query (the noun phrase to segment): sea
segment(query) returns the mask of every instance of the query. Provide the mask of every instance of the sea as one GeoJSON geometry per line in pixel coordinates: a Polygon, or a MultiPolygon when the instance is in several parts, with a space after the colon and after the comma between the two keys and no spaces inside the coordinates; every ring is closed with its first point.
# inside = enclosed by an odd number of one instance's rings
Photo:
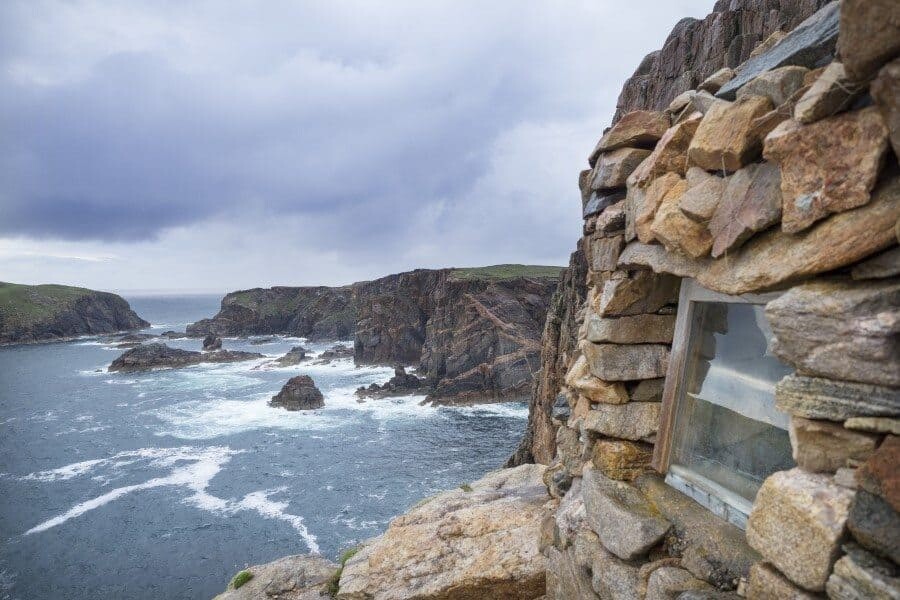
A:
{"type": "MultiPolygon", "coordinates": [[[[262,352],[266,357],[241,363],[202,365],[137,373],[109,373],[107,365],[124,351],[103,335],[64,342],[0,347],[0,599],[206,599],[220,593],[238,570],[291,554],[318,553],[333,560],[346,549],[382,532],[390,520],[427,495],[465,484],[502,465],[516,447],[527,423],[527,406],[518,402],[453,408],[422,406],[423,395],[359,401],[353,393],[360,386],[387,381],[393,374],[391,367],[356,367],[350,358],[317,365],[314,356],[333,344],[279,336],[269,340],[224,338],[224,348],[262,352]],[[326,397],[324,409],[292,412],[266,404],[290,377],[309,374],[326,397]],[[272,361],[298,344],[311,351],[313,359],[292,367],[277,367],[272,361]]],[[[183,331],[185,325],[218,311],[220,295],[172,296],[125,296],[135,311],[153,325],[144,332],[183,331]]],[[[199,339],[162,340],[174,347],[200,350],[199,339]]]]}

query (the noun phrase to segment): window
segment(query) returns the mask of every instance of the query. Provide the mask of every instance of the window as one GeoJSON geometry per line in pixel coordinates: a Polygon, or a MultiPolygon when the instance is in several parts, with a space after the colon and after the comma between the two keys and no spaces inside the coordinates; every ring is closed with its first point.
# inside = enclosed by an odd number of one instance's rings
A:
{"type": "Polygon", "coordinates": [[[775,295],[731,297],[707,290],[686,278],[682,283],[671,359],[664,390],[660,434],[654,456],[654,466],[666,475],[667,482],[743,529],[757,491],[765,478],[776,471],[794,467],[787,428],[789,417],[776,409],[774,403],[774,384],[793,370],[768,352],[771,335],[763,310],[764,304],[775,295]]]}

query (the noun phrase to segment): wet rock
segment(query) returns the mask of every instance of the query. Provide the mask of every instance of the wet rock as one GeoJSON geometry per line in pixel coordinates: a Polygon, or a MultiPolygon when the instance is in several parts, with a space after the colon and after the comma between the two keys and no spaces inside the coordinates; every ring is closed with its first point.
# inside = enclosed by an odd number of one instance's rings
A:
{"type": "Polygon", "coordinates": [[[821,600],[821,595],[809,592],[797,586],[786,578],[771,565],[764,562],[759,562],[751,567],[746,597],[752,600],[821,600]]]}
{"type": "Polygon", "coordinates": [[[281,558],[270,563],[250,567],[245,570],[252,574],[252,578],[237,589],[231,583],[222,594],[216,596],[213,600],[258,600],[264,598],[276,598],[282,600],[318,600],[327,593],[329,581],[337,569],[337,565],[317,555],[294,555],[281,558]]]}
{"type": "Polygon", "coordinates": [[[301,346],[295,346],[283,356],[275,360],[275,362],[282,366],[292,366],[300,363],[307,359],[307,350],[301,346]]]}
{"type": "Polygon", "coordinates": [[[773,106],[769,99],[761,96],[746,96],[732,103],[721,101],[714,103],[704,116],[690,144],[688,155],[689,163],[710,171],[735,171],[756,159],[762,150],[762,140],[752,126],[753,121],[771,111],[773,106]]]}
{"type": "Polygon", "coordinates": [[[708,173],[697,167],[691,167],[687,172],[688,189],[681,198],[679,205],[680,210],[689,218],[698,223],[706,223],[711,219],[725,192],[728,180],[708,173]]]}
{"type": "Polygon", "coordinates": [[[591,461],[595,469],[608,478],[619,481],[631,481],[648,470],[652,459],[653,449],[652,444],[616,439],[601,439],[595,441],[592,450],[591,461]]]}
{"type": "Polygon", "coordinates": [[[387,600],[399,600],[409,598],[495,598],[499,600],[536,599],[545,593],[546,560],[539,551],[540,527],[546,515],[557,507],[547,494],[542,478],[546,467],[541,465],[524,465],[515,468],[496,471],[471,484],[472,491],[457,489],[440,493],[393,520],[384,533],[366,544],[346,565],[340,580],[339,600],[353,600],[372,597],[387,600]]]}
{"type": "Polygon", "coordinates": [[[774,107],[779,106],[787,101],[804,83],[805,76],[810,70],[800,66],[785,66],[761,73],[738,90],[736,94],[737,99],[752,96],[760,96],[768,98],[774,107]]]}
{"type": "Polygon", "coordinates": [[[621,405],[598,405],[588,412],[583,421],[583,428],[604,436],[636,441],[645,439],[656,433],[659,422],[660,403],[652,402],[631,402],[621,405]]]}
{"type": "Polygon", "coordinates": [[[601,154],[594,169],[591,185],[592,190],[598,190],[624,187],[628,176],[635,170],[640,163],[650,155],[651,151],[646,149],[630,148],[625,147],[601,154]]]}
{"type": "Polygon", "coordinates": [[[866,86],[852,80],[847,74],[842,63],[833,61],[798,101],[795,107],[793,115],[795,120],[801,123],[808,124],[831,116],[849,108],[855,99],[864,91],[866,86]]]}
{"type": "Polygon", "coordinates": [[[742,65],[739,73],[719,89],[716,96],[729,100],[734,98],[737,91],[746,84],[760,74],[785,65],[797,65],[809,68],[817,67],[828,62],[833,57],[838,35],[839,2],[832,2],[824,7],[801,23],[771,48],[749,59],[742,65]]]}
{"type": "Polygon", "coordinates": [[[281,391],[272,398],[268,405],[275,407],[280,407],[290,411],[318,409],[324,407],[324,397],[311,378],[307,374],[293,377],[282,387],[281,391]]]}
{"type": "Polygon", "coordinates": [[[698,90],[705,91],[711,94],[716,93],[724,84],[733,79],[735,75],[735,71],[728,67],[723,67],[708,77],[698,86],[698,90]]]}
{"type": "Polygon", "coordinates": [[[900,470],[896,469],[900,461],[900,436],[889,435],[864,465],[857,472],[857,478],[860,488],[883,499],[892,506],[895,511],[900,512],[900,470]]]}
{"type": "Polygon", "coordinates": [[[654,238],[660,241],[669,251],[682,253],[695,258],[699,258],[708,254],[713,244],[713,240],[706,226],[687,217],[680,208],[682,198],[687,189],[687,182],[682,180],[670,189],[659,204],[650,228],[654,238]]]}
{"type": "Polygon", "coordinates": [[[850,509],[847,525],[854,538],[868,549],[895,562],[900,564],[900,515],[884,499],[863,489],[858,489],[850,509]]]}
{"type": "Polygon", "coordinates": [[[776,405],[778,409],[790,414],[811,419],[825,419],[839,422],[849,418],[860,416],[900,416],[900,389],[796,375],[789,375],[776,384],[775,391],[776,405]]]}
{"type": "Polygon", "coordinates": [[[589,159],[589,163],[593,167],[601,153],[625,147],[642,148],[651,148],[663,135],[670,126],[669,118],[662,112],[638,110],[625,114],[599,141],[589,159]]]}
{"type": "Polygon", "coordinates": [[[659,141],[653,151],[637,168],[628,178],[628,186],[646,187],[654,179],[667,173],[676,173],[683,176],[687,167],[687,156],[686,152],[703,116],[698,114],[668,129],[659,141]]]}
{"type": "Polygon", "coordinates": [[[847,554],[835,563],[834,571],[828,580],[826,588],[829,598],[836,600],[897,600],[900,596],[900,570],[893,564],[869,553],[854,544],[847,544],[844,548],[847,554]]]}
{"type": "Polygon", "coordinates": [[[808,473],[796,468],[788,471],[778,472],[767,478],[757,494],[746,531],[748,543],[793,582],[809,591],[823,591],[832,566],[838,557],[841,543],[845,534],[850,505],[853,498],[853,492],[834,484],[829,476],[808,473]]]}
{"type": "Polygon", "coordinates": [[[890,140],[896,157],[900,157],[900,59],[896,59],[883,67],[871,85],[870,90],[889,130],[890,140]]]}
{"type": "Polygon", "coordinates": [[[173,348],[161,343],[151,343],[141,345],[127,351],[112,362],[108,369],[109,371],[132,372],[163,368],[177,368],[204,363],[217,363],[236,362],[262,358],[262,354],[247,352],[222,350],[204,353],[173,348]]]}
{"type": "Polygon", "coordinates": [[[598,343],[636,344],[641,343],[671,343],[673,335],[675,322],[675,315],[646,314],[611,318],[603,318],[590,311],[585,319],[585,336],[588,341],[598,343]]]}
{"type": "Polygon", "coordinates": [[[588,363],[591,373],[597,377],[606,381],[628,381],[640,379],[651,379],[665,376],[669,358],[669,346],[659,344],[622,345],[610,344],[596,344],[584,341],[581,345],[582,351],[588,363]]]}
{"type": "Polygon", "coordinates": [[[613,404],[620,404],[630,401],[624,385],[619,382],[604,382],[591,374],[587,359],[583,356],[580,356],[566,374],[565,382],[567,387],[588,398],[591,402],[613,404]]]}
{"type": "Polygon", "coordinates": [[[701,590],[712,590],[712,586],[705,582],[696,578],[687,570],[676,567],[660,567],[651,573],[648,580],[645,600],[675,600],[681,597],[682,592],[701,590]]]}
{"type": "Polygon", "coordinates": [[[783,216],[782,227],[785,232],[795,233],[803,230],[816,221],[828,215],[864,205],[870,200],[870,192],[875,185],[887,145],[888,130],[877,108],[870,107],[857,111],[842,114],[807,125],[802,125],[792,120],[783,122],[766,137],[764,156],[780,165],[782,173],[783,216]]]}
{"type": "Polygon", "coordinates": [[[761,163],[748,166],[738,171],[728,179],[725,191],[709,223],[709,230],[712,236],[712,256],[717,258],[737,249],[756,233],[769,228],[780,220],[782,212],[781,178],[778,167],[768,163],[761,163]]]}
{"type": "Polygon", "coordinates": [[[205,351],[211,351],[218,350],[222,348],[222,342],[221,338],[213,334],[209,334],[204,337],[202,344],[202,349],[205,351]]]}
{"type": "Polygon", "coordinates": [[[900,245],[881,253],[854,266],[851,271],[851,277],[856,280],[875,279],[881,279],[900,275],[900,245]]]}
{"type": "Polygon", "coordinates": [[[770,347],[778,357],[792,365],[802,373],[886,386],[900,386],[900,347],[896,342],[896,333],[900,316],[900,281],[853,282],[824,280],[796,286],[766,306],[766,314],[775,336],[770,347]]]}
{"type": "Polygon", "coordinates": [[[893,0],[849,0],[842,3],[840,14],[840,33],[838,43],[840,54],[849,75],[857,80],[863,80],[874,74],[880,66],[900,53],[900,9],[893,0]]]}
{"type": "Polygon", "coordinates": [[[838,424],[825,421],[816,421],[794,416],[791,419],[789,432],[793,451],[793,457],[798,466],[812,472],[834,472],[843,467],[856,465],[867,459],[874,451],[879,440],[878,436],[851,431],[838,424]]]}
{"type": "Polygon", "coordinates": [[[582,489],[588,523],[600,539],[604,547],[621,559],[630,560],[644,554],[661,540],[669,529],[670,524],[658,514],[639,491],[629,484],[607,478],[594,469],[586,469],[583,476],[582,489]]]}
{"type": "Polygon", "coordinates": [[[679,197],[683,194],[687,186],[684,180],[675,173],[667,173],[653,180],[642,194],[635,193],[633,194],[629,191],[630,207],[634,215],[634,226],[638,239],[644,243],[648,243],[656,239],[652,229],[657,210],[669,193],[674,191],[675,195],[679,197]]]}
{"type": "Polygon", "coordinates": [[[601,296],[597,300],[597,313],[603,316],[623,316],[657,312],[663,306],[676,303],[680,286],[678,278],[667,275],[657,275],[648,271],[640,271],[626,279],[615,279],[607,281],[604,285],[601,296]]]}
{"type": "Polygon", "coordinates": [[[335,360],[354,358],[354,350],[353,348],[343,344],[335,344],[317,355],[315,364],[328,364],[335,360]]]}

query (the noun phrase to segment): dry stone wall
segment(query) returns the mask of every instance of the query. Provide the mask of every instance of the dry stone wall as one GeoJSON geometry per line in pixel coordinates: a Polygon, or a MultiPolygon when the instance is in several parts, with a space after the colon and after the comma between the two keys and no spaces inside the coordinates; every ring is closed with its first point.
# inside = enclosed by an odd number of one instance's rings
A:
{"type": "MultiPolygon", "coordinates": [[[[544,473],[544,483],[560,504],[542,528],[541,550],[547,559],[547,599],[770,598],[900,598],[900,238],[900,107],[900,4],[892,0],[818,3],[793,30],[763,41],[751,54],[738,34],[729,39],[742,58],[703,80],[682,61],[683,77],[667,72],[661,82],[688,82],[669,96],[670,103],[623,112],[598,143],[580,177],[585,220],[586,294],[557,402],[544,413],[555,429],[555,458],[544,473]],[[660,436],[661,400],[667,377],[677,376],[678,369],[669,369],[679,287],[686,276],[712,291],[729,295],[780,291],[764,310],[774,336],[771,351],[796,371],[776,384],[775,405],[790,417],[789,435],[795,467],[769,475],[758,492],[744,529],[724,520],[665,483],[651,463],[660,436]]],[[[681,22],[668,40],[706,45],[685,33],[698,24],[681,22]]],[[[639,78],[664,68],[657,55],[634,76],[639,78]]],[[[623,107],[632,102],[634,83],[628,82],[623,107]]]]}

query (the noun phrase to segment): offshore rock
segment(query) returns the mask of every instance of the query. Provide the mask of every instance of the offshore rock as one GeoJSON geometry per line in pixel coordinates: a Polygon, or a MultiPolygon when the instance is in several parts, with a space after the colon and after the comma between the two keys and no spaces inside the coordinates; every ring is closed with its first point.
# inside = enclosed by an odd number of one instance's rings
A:
{"type": "Polygon", "coordinates": [[[900,53],[900,9],[895,1],[889,0],[848,0],[842,3],[840,14],[840,33],[838,43],[840,54],[849,75],[857,80],[863,80],[874,74],[880,66],[900,53]]]}
{"type": "Polygon", "coordinates": [[[293,366],[307,359],[307,350],[301,346],[294,346],[284,355],[275,360],[275,362],[282,366],[293,366]]]}
{"type": "Polygon", "coordinates": [[[213,334],[209,334],[203,339],[202,346],[203,351],[211,351],[218,350],[222,348],[222,342],[221,338],[213,334]]]}
{"type": "Polygon", "coordinates": [[[768,113],[774,107],[768,98],[761,96],[746,96],[734,102],[719,101],[713,104],[704,116],[690,144],[688,155],[690,164],[698,166],[709,171],[735,171],[756,159],[762,150],[762,140],[752,125],[754,120],[768,113]]]}
{"type": "Polygon", "coordinates": [[[784,201],[782,229],[790,234],[802,231],[818,220],[828,215],[864,205],[870,200],[870,193],[876,183],[887,145],[888,130],[877,108],[869,107],[858,111],[846,113],[807,125],[802,125],[792,120],[783,122],[766,137],[764,155],[767,159],[778,163],[781,168],[781,188],[784,201]]]}
{"type": "Polygon", "coordinates": [[[270,406],[284,408],[289,411],[318,409],[324,407],[324,398],[321,392],[315,385],[314,381],[307,375],[294,376],[284,385],[279,393],[273,397],[269,403],[270,406]]]}
{"type": "Polygon", "coordinates": [[[204,363],[218,363],[237,362],[261,358],[262,354],[249,352],[222,350],[204,353],[173,348],[161,343],[148,343],[136,347],[125,352],[110,364],[107,371],[132,372],[163,368],[179,368],[204,363]]]}
{"type": "Polygon", "coordinates": [[[224,592],[216,596],[213,600],[258,600],[264,598],[270,598],[282,600],[319,600],[327,593],[328,583],[339,566],[317,555],[294,555],[281,558],[270,563],[250,567],[245,570],[250,572],[253,577],[237,589],[230,583],[224,592]]]}
{"type": "Polygon", "coordinates": [[[497,471],[471,484],[471,492],[460,489],[443,492],[421,503],[391,522],[384,534],[368,542],[345,566],[340,579],[339,600],[379,600],[467,598],[495,598],[499,600],[535,599],[545,594],[546,560],[538,550],[541,522],[555,508],[541,479],[546,467],[539,465],[523,465],[516,468],[497,471]]]}
{"type": "Polygon", "coordinates": [[[427,383],[424,378],[420,378],[411,373],[407,373],[403,366],[397,366],[393,377],[383,384],[372,383],[367,387],[361,387],[356,390],[356,395],[361,398],[379,398],[422,393],[427,390],[427,383]]]}

